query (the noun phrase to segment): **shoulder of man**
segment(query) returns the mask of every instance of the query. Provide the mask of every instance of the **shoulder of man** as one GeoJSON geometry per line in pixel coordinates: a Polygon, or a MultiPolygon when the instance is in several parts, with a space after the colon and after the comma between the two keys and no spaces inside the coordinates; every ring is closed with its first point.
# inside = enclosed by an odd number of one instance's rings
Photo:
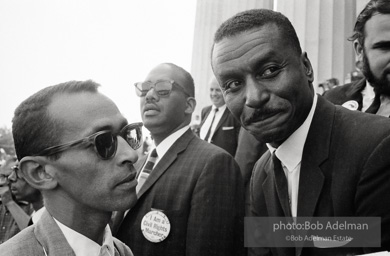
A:
{"type": "Polygon", "coordinates": [[[361,92],[364,89],[366,82],[365,78],[361,80],[357,81],[339,86],[334,87],[331,89],[325,92],[322,96],[326,99],[334,104],[338,105],[342,105],[344,103],[349,100],[353,100],[360,96],[361,92]]]}
{"type": "Polygon", "coordinates": [[[9,256],[19,256],[42,255],[43,251],[42,247],[39,243],[34,234],[35,227],[34,225],[26,228],[8,240],[4,243],[0,245],[0,255],[9,256]]]}

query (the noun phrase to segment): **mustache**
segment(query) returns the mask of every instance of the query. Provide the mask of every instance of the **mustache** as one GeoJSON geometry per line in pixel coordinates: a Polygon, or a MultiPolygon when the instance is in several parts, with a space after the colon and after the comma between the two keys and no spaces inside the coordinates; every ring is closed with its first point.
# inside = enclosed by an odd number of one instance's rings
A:
{"type": "Polygon", "coordinates": [[[259,120],[262,120],[269,116],[274,114],[277,110],[275,109],[265,108],[261,108],[263,109],[255,109],[250,113],[247,116],[243,121],[244,126],[250,125],[250,124],[259,120]]]}

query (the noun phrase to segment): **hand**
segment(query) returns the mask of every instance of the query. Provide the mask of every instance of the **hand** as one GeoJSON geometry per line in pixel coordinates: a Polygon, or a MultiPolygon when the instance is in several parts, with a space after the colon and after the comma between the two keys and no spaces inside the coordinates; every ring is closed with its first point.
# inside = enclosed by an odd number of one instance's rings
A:
{"type": "Polygon", "coordinates": [[[2,201],[3,204],[5,205],[10,202],[13,201],[11,190],[10,190],[8,185],[4,185],[6,186],[1,186],[0,189],[0,194],[2,201]]]}

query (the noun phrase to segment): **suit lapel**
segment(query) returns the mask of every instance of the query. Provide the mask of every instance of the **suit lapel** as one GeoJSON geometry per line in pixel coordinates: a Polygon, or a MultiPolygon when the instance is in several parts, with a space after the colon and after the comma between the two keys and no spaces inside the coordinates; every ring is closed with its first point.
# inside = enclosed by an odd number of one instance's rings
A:
{"type": "Polygon", "coordinates": [[[139,192],[138,197],[139,198],[161,177],[168,168],[176,159],[179,153],[180,153],[186,149],[189,143],[195,136],[189,128],[169,149],[163,157],[159,161],[141,188],[139,192]]]}
{"type": "MultiPolygon", "coordinates": [[[[335,107],[320,96],[319,96],[316,108],[306,141],[304,148],[302,159],[300,172],[297,216],[304,217],[313,217],[319,200],[320,195],[324,185],[325,179],[324,173],[321,169],[321,165],[328,159],[330,147],[330,142],[334,118],[335,107]]],[[[300,255],[303,247],[296,247],[296,255],[300,255]]]]}
{"type": "Polygon", "coordinates": [[[333,105],[319,96],[316,109],[308,134],[304,148],[301,165],[298,200],[298,207],[297,216],[303,216],[310,217],[314,215],[315,209],[324,184],[325,178],[320,166],[324,161],[328,159],[331,135],[334,118],[333,119],[335,108],[333,105]]]}
{"type": "Polygon", "coordinates": [[[45,209],[39,221],[38,221],[34,230],[34,233],[41,246],[43,247],[48,255],[58,255],[71,256],[75,256],[73,251],[62,232],[53,218],[45,209]]]}
{"type": "Polygon", "coordinates": [[[222,116],[217,125],[213,135],[213,137],[220,128],[221,128],[222,124],[224,124],[229,115],[228,109],[226,107],[222,116]]]}
{"type": "Polygon", "coordinates": [[[211,111],[212,107],[213,106],[210,106],[206,108],[205,111],[204,116],[202,118],[201,122],[200,127],[202,127],[204,123],[211,111]]]}

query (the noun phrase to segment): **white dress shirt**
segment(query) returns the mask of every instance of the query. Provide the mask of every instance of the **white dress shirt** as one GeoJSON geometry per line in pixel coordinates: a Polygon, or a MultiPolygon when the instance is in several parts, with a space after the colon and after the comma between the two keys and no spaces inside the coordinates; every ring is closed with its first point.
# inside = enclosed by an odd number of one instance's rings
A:
{"type": "Polygon", "coordinates": [[[66,226],[54,218],[54,219],[63,233],[66,239],[70,246],[73,250],[76,256],[93,256],[106,255],[115,256],[115,252],[113,239],[111,231],[109,225],[107,225],[104,231],[103,241],[102,245],[100,245],[83,235],[66,226]]]}
{"type": "Polygon", "coordinates": [[[210,142],[212,137],[221,118],[226,109],[226,104],[218,108],[218,110],[215,114],[214,123],[213,121],[212,127],[211,124],[211,123],[213,119],[215,110],[217,107],[214,105],[213,104],[210,112],[203,124],[200,130],[200,134],[199,134],[201,139],[204,140],[210,128],[210,127],[211,125],[210,136],[209,134],[208,141],[209,142],[210,142]]]}
{"type": "Polygon", "coordinates": [[[46,208],[44,206],[42,207],[37,211],[34,211],[31,215],[33,224],[37,223],[41,217],[46,208]]]}
{"type": "Polygon", "coordinates": [[[188,125],[178,130],[171,134],[166,138],[162,141],[160,143],[157,147],[156,145],[156,149],[158,156],[158,157],[155,162],[155,166],[154,164],[155,167],[159,161],[166,153],[175,142],[189,129],[190,129],[190,126],[188,125]]]}
{"type": "Polygon", "coordinates": [[[297,208],[298,202],[299,184],[300,172],[303,150],[304,146],[308,133],[313,117],[318,97],[315,93],[311,109],[306,119],[302,125],[285,141],[277,148],[275,148],[268,144],[267,145],[271,153],[275,153],[278,158],[281,162],[283,169],[287,179],[288,187],[288,191],[292,217],[297,217],[297,208]]]}

